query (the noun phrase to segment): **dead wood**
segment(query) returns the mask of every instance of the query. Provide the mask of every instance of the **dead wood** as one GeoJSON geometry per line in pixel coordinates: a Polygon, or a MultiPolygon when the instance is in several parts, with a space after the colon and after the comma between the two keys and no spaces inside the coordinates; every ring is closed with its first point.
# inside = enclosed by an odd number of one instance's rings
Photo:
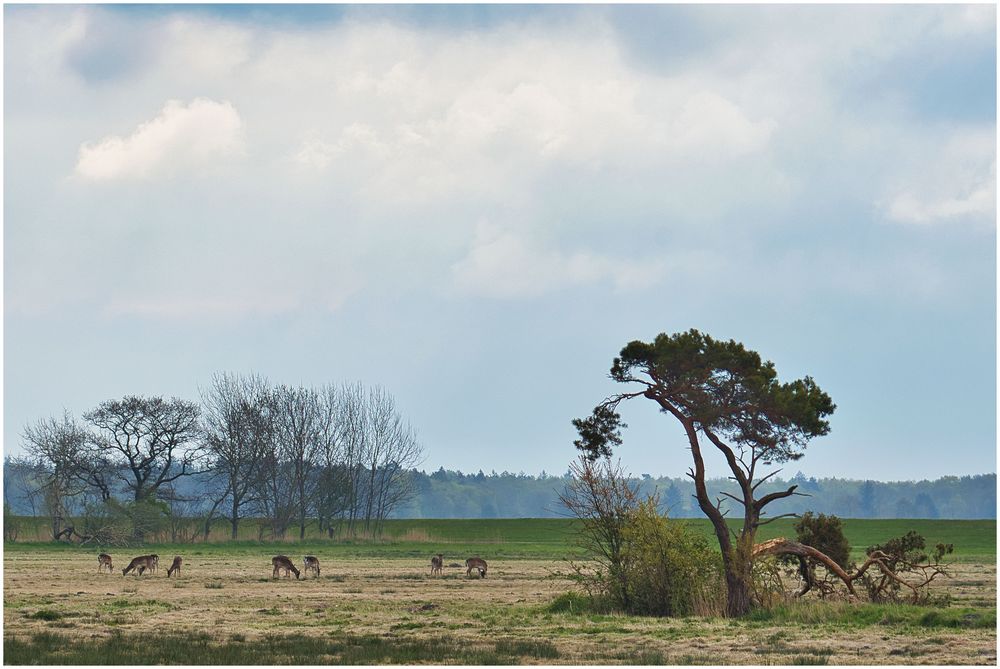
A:
{"type": "Polygon", "coordinates": [[[853,573],[849,573],[831,558],[817,549],[802,543],[779,537],[755,545],[752,552],[753,558],[772,556],[790,555],[798,557],[800,562],[800,571],[806,583],[796,596],[803,596],[815,584],[804,560],[811,559],[820,563],[832,574],[841,580],[852,595],[858,596],[854,586],[856,581],[862,579],[867,571],[874,566],[883,576],[881,584],[874,588],[869,588],[868,597],[874,600],[884,597],[887,592],[886,583],[893,582],[908,589],[914,602],[920,599],[920,591],[939,575],[946,575],[945,566],[936,562],[920,563],[903,561],[878,550],[872,551],[864,562],[853,573]],[[900,572],[919,575],[919,580],[915,583],[900,576],[900,572]]]}

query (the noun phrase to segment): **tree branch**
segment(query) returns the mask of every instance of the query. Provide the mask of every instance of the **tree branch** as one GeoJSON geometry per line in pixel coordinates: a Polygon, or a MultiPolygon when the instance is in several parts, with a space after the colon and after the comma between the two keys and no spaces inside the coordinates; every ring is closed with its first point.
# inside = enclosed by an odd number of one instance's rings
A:
{"type": "Polygon", "coordinates": [[[769,479],[782,471],[782,469],[778,469],[765,476],[752,486],[751,490],[755,492],[758,487],[769,479]]]}
{"type": "Polygon", "coordinates": [[[789,489],[768,494],[762,497],[754,502],[754,509],[759,513],[761,509],[768,504],[776,500],[788,497],[794,495],[798,485],[792,485],[789,489]]]}

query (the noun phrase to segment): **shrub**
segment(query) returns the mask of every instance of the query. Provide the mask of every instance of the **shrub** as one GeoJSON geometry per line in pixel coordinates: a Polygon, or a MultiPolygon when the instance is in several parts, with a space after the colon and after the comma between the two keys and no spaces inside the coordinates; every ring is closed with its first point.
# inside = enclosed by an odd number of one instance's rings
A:
{"type": "Polygon", "coordinates": [[[905,601],[915,604],[927,604],[948,605],[947,598],[934,598],[927,587],[935,577],[947,574],[947,565],[941,562],[944,556],[953,553],[953,544],[938,543],[931,555],[927,554],[925,537],[914,531],[909,531],[903,536],[891,539],[883,544],[867,547],[866,552],[870,560],[874,556],[881,556],[881,562],[894,576],[890,577],[883,572],[870,568],[860,579],[872,602],[892,602],[905,601]],[[905,576],[917,577],[916,581],[909,581],[905,576]],[[905,596],[902,585],[907,585],[905,596]]]}
{"type": "Polygon", "coordinates": [[[844,534],[841,520],[837,516],[821,514],[815,515],[810,511],[804,514],[794,525],[798,541],[814,548],[826,554],[844,569],[848,568],[850,552],[850,546],[844,534]]]}
{"type": "Polygon", "coordinates": [[[629,613],[664,616],[686,615],[705,612],[721,599],[721,558],[705,537],[683,522],[670,520],[657,512],[657,499],[651,498],[639,503],[630,513],[624,531],[628,597],[623,606],[629,613]]]}
{"type": "Polygon", "coordinates": [[[571,466],[574,478],[560,498],[562,502],[580,522],[576,543],[595,559],[598,568],[591,570],[572,563],[576,578],[586,590],[593,606],[637,614],[669,616],[718,611],[724,598],[720,555],[711,548],[707,539],[684,523],[669,520],[658,512],[659,500],[655,495],[640,500],[637,487],[618,465],[607,459],[592,461],[583,457],[571,466]]]}

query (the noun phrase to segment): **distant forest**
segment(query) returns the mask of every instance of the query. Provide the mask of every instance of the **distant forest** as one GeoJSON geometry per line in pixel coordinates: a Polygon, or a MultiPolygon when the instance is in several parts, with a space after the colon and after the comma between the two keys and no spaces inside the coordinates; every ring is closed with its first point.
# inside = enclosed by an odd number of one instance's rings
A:
{"type": "MultiPolygon", "coordinates": [[[[767,508],[770,515],[810,511],[852,518],[996,519],[996,474],[969,476],[946,476],[933,481],[878,482],[832,478],[808,478],[800,473],[788,480],[771,479],[760,487],[761,495],[796,484],[804,496],[795,496],[774,502],[767,508]]],[[[568,473],[561,476],[479,472],[475,474],[440,469],[430,474],[420,471],[410,472],[416,494],[397,508],[396,518],[465,518],[556,517],[564,514],[557,497],[568,481],[568,473]]],[[[652,477],[647,475],[637,479],[643,493],[659,493],[662,511],[675,518],[699,517],[703,515],[696,503],[692,480],[685,478],[652,477]]],[[[713,498],[723,491],[735,493],[737,488],[727,478],[706,481],[713,498]]]]}
{"type": "MultiPolygon", "coordinates": [[[[887,482],[807,477],[800,473],[787,480],[772,478],[761,487],[761,494],[796,484],[803,495],[779,500],[767,508],[771,515],[810,511],[852,518],[996,519],[996,474],[968,476],[947,476],[934,480],[887,482]]],[[[568,481],[568,475],[480,472],[467,474],[442,468],[432,473],[410,469],[407,473],[410,495],[391,513],[394,518],[503,518],[558,517],[565,515],[557,497],[568,481]]],[[[637,480],[643,493],[659,493],[662,510],[676,519],[702,516],[693,497],[693,483],[687,478],[652,477],[645,475],[637,480]]],[[[11,512],[20,515],[43,515],[43,504],[32,490],[30,471],[7,459],[4,469],[4,497],[11,512]]],[[[186,511],[191,514],[201,514],[211,505],[208,485],[197,474],[178,481],[176,493],[189,501],[186,511]]],[[[735,492],[734,486],[726,479],[714,479],[707,482],[713,498],[723,491],[735,492]]]]}

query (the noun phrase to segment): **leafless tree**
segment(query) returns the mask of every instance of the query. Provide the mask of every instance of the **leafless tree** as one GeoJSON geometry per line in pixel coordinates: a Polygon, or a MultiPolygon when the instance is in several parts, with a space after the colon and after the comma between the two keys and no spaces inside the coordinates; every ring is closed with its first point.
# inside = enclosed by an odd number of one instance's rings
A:
{"type": "Polygon", "coordinates": [[[291,387],[282,385],[274,391],[277,408],[275,437],[280,459],[285,465],[287,479],[292,487],[292,503],[299,526],[299,537],[304,539],[306,523],[314,502],[323,441],[328,431],[324,423],[329,416],[322,406],[319,393],[311,388],[291,387]]]}
{"type": "Polygon", "coordinates": [[[182,495],[172,484],[161,488],[160,498],[166,503],[169,512],[167,519],[167,529],[170,533],[170,543],[188,542],[193,540],[195,534],[192,530],[196,522],[195,517],[198,500],[196,496],[182,495]]]}
{"type": "Polygon", "coordinates": [[[275,401],[266,379],[256,375],[243,376],[221,373],[214,376],[210,387],[202,393],[206,434],[206,450],[212,475],[219,480],[219,493],[213,497],[213,505],[206,519],[206,537],[212,515],[219,506],[226,502],[232,538],[237,540],[239,524],[246,508],[255,501],[255,495],[259,488],[262,461],[266,452],[273,451],[275,401]]]}
{"type": "Polygon", "coordinates": [[[320,467],[317,476],[316,489],[315,510],[320,530],[327,532],[330,537],[334,537],[336,521],[349,509],[352,496],[352,483],[349,466],[346,461],[347,457],[347,424],[342,417],[344,390],[333,384],[328,384],[319,391],[320,406],[322,411],[322,431],[320,435],[319,451],[320,467]]]}
{"type": "Polygon", "coordinates": [[[275,392],[280,399],[276,432],[276,452],[265,460],[262,479],[263,497],[276,534],[288,525],[281,517],[298,519],[300,537],[304,535],[305,519],[314,514],[332,536],[335,518],[345,519],[349,533],[361,528],[370,531],[379,531],[385,518],[411,493],[407,469],[420,463],[421,450],[412,430],[400,416],[392,396],[380,388],[367,389],[360,384],[338,386],[328,385],[319,390],[281,387],[275,392]]]}
{"type": "Polygon", "coordinates": [[[97,449],[110,460],[115,474],[132,494],[135,501],[154,499],[160,487],[192,473],[198,452],[196,446],[201,434],[199,405],[175,398],[168,400],[158,397],[125,396],[122,400],[109,400],[83,416],[97,431],[95,442],[97,449]]]}
{"type": "MultiPolygon", "coordinates": [[[[608,456],[593,460],[582,456],[568,466],[572,478],[559,496],[560,502],[579,523],[576,540],[588,555],[594,555],[607,574],[607,586],[613,589],[616,598],[627,609],[629,605],[626,540],[628,518],[640,502],[638,484],[631,481],[619,462],[613,462],[608,456]]],[[[577,578],[592,596],[603,586],[602,580],[587,573],[585,569],[571,562],[577,578]]]]}
{"type": "Polygon", "coordinates": [[[294,494],[294,482],[288,463],[283,460],[279,450],[275,448],[264,453],[261,460],[255,495],[254,510],[263,518],[268,520],[272,538],[283,538],[295,515],[294,494]]]}
{"type": "Polygon", "coordinates": [[[45,513],[51,518],[53,539],[62,536],[65,521],[68,516],[68,504],[71,498],[93,487],[100,491],[103,500],[111,498],[110,484],[107,470],[89,448],[91,441],[90,435],[66,412],[60,419],[46,418],[25,427],[22,437],[31,460],[40,474],[38,489],[42,497],[45,513]]]}
{"type": "Polygon", "coordinates": [[[364,399],[364,422],[365,446],[363,463],[366,469],[366,480],[363,487],[365,495],[365,529],[380,531],[383,522],[397,505],[412,494],[406,470],[419,464],[422,457],[422,450],[411,427],[405,422],[397,411],[394,398],[382,388],[376,387],[366,393],[364,399]]]}
{"type": "Polygon", "coordinates": [[[343,444],[344,470],[346,474],[348,494],[347,505],[347,530],[353,533],[359,520],[363,515],[363,504],[362,487],[364,479],[364,467],[363,462],[367,448],[366,416],[364,402],[365,388],[360,383],[350,386],[344,386],[341,392],[339,417],[343,444]]]}

